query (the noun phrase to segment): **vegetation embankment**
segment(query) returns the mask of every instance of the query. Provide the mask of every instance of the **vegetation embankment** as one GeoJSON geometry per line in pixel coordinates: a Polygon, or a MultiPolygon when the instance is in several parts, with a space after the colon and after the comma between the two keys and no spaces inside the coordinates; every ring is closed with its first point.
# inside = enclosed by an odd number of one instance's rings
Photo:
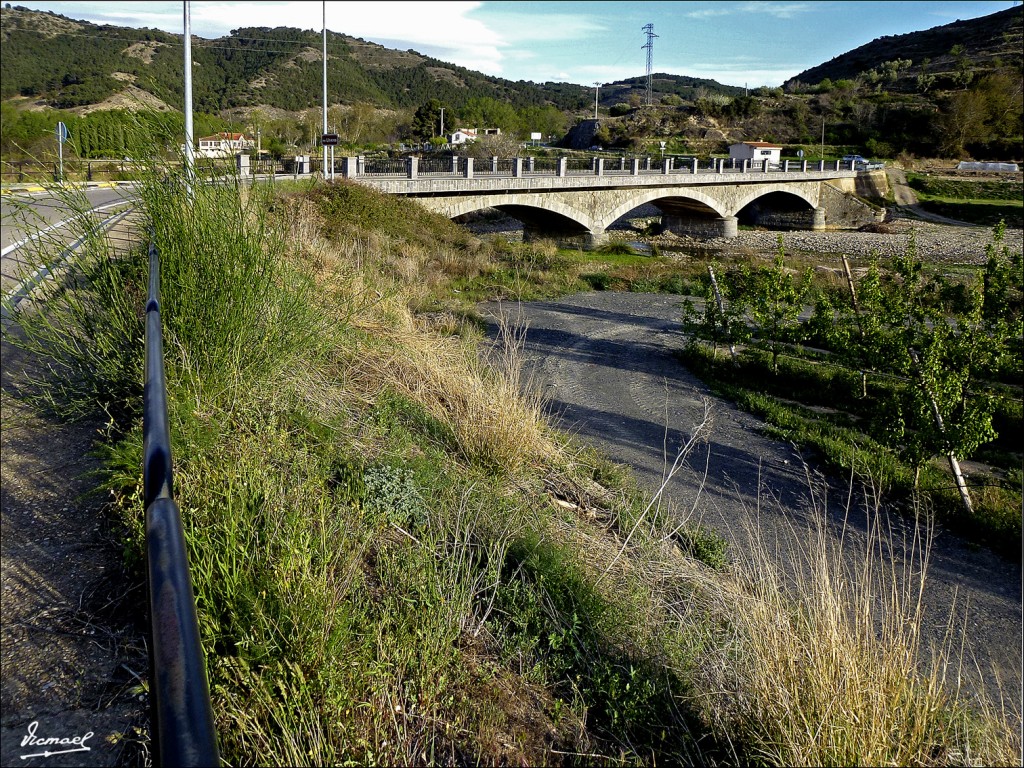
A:
{"type": "MultiPolygon", "coordinates": [[[[485,365],[473,327],[445,313],[416,314],[459,280],[508,268],[508,255],[412,204],[345,184],[292,188],[199,186],[190,202],[180,185],[154,181],[143,187],[144,209],[162,256],[162,308],[176,477],[223,754],[230,763],[608,763],[929,764],[1006,763],[1018,758],[1019,741],[1004,714],[974,710],[943,684],[942,659],[915,666],[920,609],[916,587],[882,568],[867,577],[847,572],[822,531],[795,531],[814,579],[794,585],[761,550],[730,560],[715,536],[686,526],[655,500],[644,499],[622,471],[547,426],[538,398],[522,395],[515,330],[509,328],[485,365]]],[[[144,253],[113,261],[95,236],[69,276],[79,290],[53,285],[18,319],[37,358],[36,403],[69,417],[101,407],[110,415],[105,479],[133,533],[128,556],[141,559],[141,320],[147,284],[144,253]]],[[[531,261],[544,255],[524,245],[517,259],[531,261]]]]}
{"type": "Polygon", "coordinates": [[[916,192],[923,209],[945,216],[967,222],[992,226],[1003,220],[1009,226],[1017,228],[1024,226],[1024,185],[1017,174],[1002,180],[978,180],[950,177],[940,177],[916,173],[907,173],[908,183],[916,192]]]}

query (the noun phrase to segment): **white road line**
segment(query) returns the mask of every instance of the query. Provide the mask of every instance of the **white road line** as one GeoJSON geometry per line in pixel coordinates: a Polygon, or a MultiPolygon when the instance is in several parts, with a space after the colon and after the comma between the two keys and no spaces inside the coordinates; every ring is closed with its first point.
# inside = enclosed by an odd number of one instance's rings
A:
{"type": "MultiPolygon", "coordinates": [[[[5,256],[32,241],[41,237],[46,233],[67,225],[77,219],[77,217],[71,217],[49,226],[31,235],[4,248],[0,252],[0,257],[5,256]]],[[[132,204],[129,200],[121,199],[123,200],[117,201],[92,208],[86,212],[101,211],[121,205],[132,204]]]]}
{"type": "MultiPolygon", "coordinates": [[[[17,286],[4,296],[0,302],[0,320],[5,325],[9,322],[19,303],[25,298],[45,279],[51,275],[52,271],[64,265],[89,236],[95,233],[112,227],[132,211],[131,210],[121,212],[98,223],[88,232],[66,247],[50,266],[42,265],[29,277],[21,281],[17,286]]],[[[117,204],[112,204],[104,207],[112,207],[117,204]]],[[[103,208],[99,207],[91,210],[100,210],[103,208]]]]}

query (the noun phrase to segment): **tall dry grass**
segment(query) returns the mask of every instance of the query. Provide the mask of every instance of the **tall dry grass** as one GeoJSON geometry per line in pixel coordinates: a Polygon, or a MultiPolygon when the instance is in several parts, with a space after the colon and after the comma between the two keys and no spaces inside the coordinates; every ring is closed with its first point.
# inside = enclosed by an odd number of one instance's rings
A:
{"type": "Polygon", "coordinates": [[[737,548],[737,560],[730,576],[703,581],[696,602],[728,619],[721,637],[701,660],[709,719],[721,732],[773,765],[1010,765],[1021,761],[1020,710],[994,708],[987,696],[974,697],[958,684],[966,650],[954,631],[956,606],[952,607],[946,633],[937,647],[924,642],[924,596],[931,546],[931,531],[921,515],[915,524],[898,530],[885,523],[885,511],[876,503],[868,512],[867,531],[855,530],[846,517],[837,529],[811,479],[812,502],[804,524],[789,523],[780,541],[767,541],[760,530],[747,528],[748,548],[737,548]]]}
{"type": "Polygon", "coordinates": [[[438,281],[486,267],[486,256],[472,254],[461,263],[446,245],[435,251],[413,244],[403,244],[386,237],[344,238],[334,242],[323,237],[324,223],[314,206],[300,199],[292,203],[289,241],[296,256],[316,268],[327,312],[335,311],[335,320],[357,330],[362,342],[337,359],[336,375],[345,381],[346,396],[368,404],[388,390],[417,402],[456,436],[459,449],[466,460],[516,472],[529,465],[542,465],[557,457],[559,451],[543,413],[543,399],[527,381],[522,358],[523,328],[503,320],[489,354],[480,356],[475,345],[461,338],[436,332],[429,321],[415,315],[411,308],[438,281]]]}

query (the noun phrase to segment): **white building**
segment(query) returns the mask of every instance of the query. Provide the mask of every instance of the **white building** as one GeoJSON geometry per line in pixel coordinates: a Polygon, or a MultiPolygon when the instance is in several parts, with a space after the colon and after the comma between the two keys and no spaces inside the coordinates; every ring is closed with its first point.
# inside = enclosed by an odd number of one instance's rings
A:
{"type": "Polygon", "coordinates": [[[497,136],[501,134],[500,128],[486,128],[482,130],[463,128],[459,128],[456,132],[450,135],[449,139],[449,143],[453,145],[462,144],[475,140],[481,136],[493,135],[497,136]]]}
{"type": "Polygon", "coordinates": [[[738,161],[749,160],[753,163],[758,164],[767,161],[772,164],[780,164],[782,146],[766,142],[740,142],[729,146],[729,159],[738,161]]]}
{"type": "Polygon", "coordinates": [[[199,138],[196,154],[201,157],[226,157],[233,156],[246,149],[251,149],[255,143],[240,133],[221,132],[210,136],[199,138]]]}
{"type": "Polygon", "coordinates": [[[461,128],[449,136],[449,143],[453,145],[464,144],[471,141],[475,141],[478,137],[476,130],[472,129],[461,128]]]}

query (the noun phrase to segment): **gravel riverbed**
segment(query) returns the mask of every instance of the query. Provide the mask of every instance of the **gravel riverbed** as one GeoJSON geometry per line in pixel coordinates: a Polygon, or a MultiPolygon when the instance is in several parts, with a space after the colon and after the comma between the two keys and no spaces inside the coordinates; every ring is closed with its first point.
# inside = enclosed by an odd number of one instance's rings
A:
{"type": "MultiPolygon", "coordinates": [[[[647,239],[663,250],[680,250],[690,248],[769,255],[775,254],[780,233],[786,253],[791,255],[812,254],[833,255],[837,258],[843,255],[857,259],[866,259],[875,254],[885,258],[905,252],[914,236],[918,255],[927,262],[946,264],[983,264],[986,259],[986,247],[993,242],[993,232],[990,228],[964,225],[954,225],[903,218],[884,223],[885,232],[853,231],[804,231],[780,232],[743,230],[733,239],[699,239],[663,234],[647,239]]],[[[1007,229],[1003,240],[1015,252],[1021,251],[1022,229],[1007,229]]]]}

